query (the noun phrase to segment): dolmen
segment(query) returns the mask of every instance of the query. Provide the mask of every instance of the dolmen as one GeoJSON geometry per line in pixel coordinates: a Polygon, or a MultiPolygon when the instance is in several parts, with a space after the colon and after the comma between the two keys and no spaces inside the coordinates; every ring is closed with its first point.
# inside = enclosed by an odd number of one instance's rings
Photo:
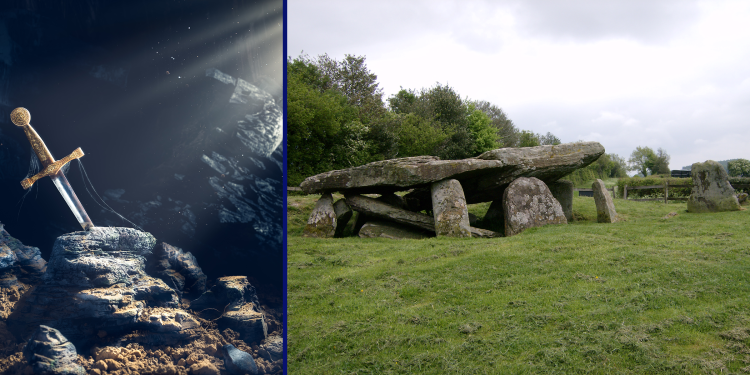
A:
{"type": "Polygon", "coordinates": [[[476,157],[458,160],[442,160],[433,156],[420,156],[380,161],[353,168],[325,172],[305,179],[300,186],[305,193],[322,195],[310,216],[303,236],[323,238],[347,236],[398,238],[422,238],[430,236],[467,237],[492,237],[517,234],[529,227],[565,223],[571,219],[572,183],[559,179],[597,160],[606,150],[597,142],[576,142],[566,144],[519,148],[503,148],[486,152],[476,157]],[[467,204],[493,202],[481,223],[490,230],[473,227],[470,223],[467,204]],[[345,198],[333,202],[333,192],[342,193],[345,198]],[[403,196],[395,192],[408,192],[403,196]]]}

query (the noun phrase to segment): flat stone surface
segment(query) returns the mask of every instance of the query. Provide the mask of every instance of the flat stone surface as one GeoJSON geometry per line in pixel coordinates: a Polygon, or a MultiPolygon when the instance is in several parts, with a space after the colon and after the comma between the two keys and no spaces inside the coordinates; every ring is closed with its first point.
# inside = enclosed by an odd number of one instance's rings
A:
{"type": "Polygon", "coordinates": [[[617,221],[617,215],[612,197],[610,193],[606,188],[602,180],[598,179],[592,184],[593,195],[597,211],[597,222],[602,223],[613,223],[617,221]]]}
{"type": "Polygon", "coordinates": [[[435,232],[437,236],[462,237],[471,237],[468,209],[461,185],[458,180],[452,179],[434,182],[431,188],[432,197],[433,215],[435,222],[435,232]]]}
{"type": "Polygon", "coordinates": [[[567,222],[561,206],[553,196],[543,181],[533,177],[531,178],[518,178],[509,185],[504,193],[503,200],[505,223],[505,236],[515,235],[528,228],[552,224],[566,224],[567,222]]]}
{"type": "Polygon", "coordinates": [[[307,194],[338,191],[360,194],[369,193],[381,194],[419,187],[425,187],[434,182],[447,179],[458,179],[462,184],[468,203],[475,203],[493,200],[496,191],[519,177],[535,177],[551,182],[593,162],[604,152],[604,147],[596,142],[579,142],[550,146],[542,146],[522,148],[507,148],[490,151],[477,157],[459,160],[440,160],[436,157],[426,156],[386,160],[348,169],[331,171],[307,178],[300,186],[307,194]]]}
{"type": "Polygon", "coordinates": [[[728,180],[728,174],[721,164],[712,160],[709,160],[703,163],[693,163],[691,170],[693,185],[692,191],[687,203],[687,211],[697,213],[728,211],[736,211],[741,209],[735,192],[728,180]]]}

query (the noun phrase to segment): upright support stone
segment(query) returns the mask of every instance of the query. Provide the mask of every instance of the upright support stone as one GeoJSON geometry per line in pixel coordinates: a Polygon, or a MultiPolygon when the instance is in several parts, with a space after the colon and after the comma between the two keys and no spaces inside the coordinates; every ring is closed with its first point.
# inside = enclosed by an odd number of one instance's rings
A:
{"type": "Polygon", "coordinates": [[[721,164],[712,160],[709,160],[703,163],[693,163],[691,170],[691,175],[693,183],[692,191],[687,203],[687,211],[701,213],[707,212],[736,211],[741,209],[733,187],[731,185],[728,180],[728,174],[721,164]]]}
{"type": "Polygon", "coordinates": [[[502,233],[504,232],[504,213],[502,195],[495,200],[491,204],[482,221],[484,225],[494,231],[502,233]]]}
{"type": "Polygon", "coordinates": [[[561,205],[553,196],[544,182],[534,177],[528,178],[521,177],[515,180],[508,186],[503,195],[505,237],[515,235],[528,228],[541,226],[549,224],[567,224],[561,205]]]}
{"type": "Polygon", "coordinates": [[[303,233],[303,237],[309,237],[328,238],[333,237],[336,231],[336,216],[333,205],[333,199],[331,193],[323,193],[321,197],[317,202],[309,218],[303,233]]]}
{"type": "Polygon", "coordinates": [[[435,182],[431,185],[431,189],[433,212],[435,223],[435,232],[437,236],[464,237],[471,237],[470,225],[467,206],[462,187],[458,180],[451,179],[435,182]]]}
{"type": "Polygon", "coordinates": [[[609,192],[606,188],[602,180],[598,179],[592,184],[592,187],[595,203],[597,210],[597,221],[600,223],[614,223],[617,219],[617,215],[612,198],[609,192]]]}
{"type": "Polygon", "coordinates": [[[345,199],[343,198],[335,202],[333,206],[335,216],[336,220],[334,237],[342,237],[346,234],[344,233],[348,223],[352,217],[353,213],[351,209],[347,204],[345,199]]]}
{"type": "Polygon", "coordinates": [[[547,184],[553,196],[560,204],[567,221],[569,222],[572,221],[572,212],[573,190],[573,183],[569,181],[565,180],[559,180],[552,183],[547,184]]]}

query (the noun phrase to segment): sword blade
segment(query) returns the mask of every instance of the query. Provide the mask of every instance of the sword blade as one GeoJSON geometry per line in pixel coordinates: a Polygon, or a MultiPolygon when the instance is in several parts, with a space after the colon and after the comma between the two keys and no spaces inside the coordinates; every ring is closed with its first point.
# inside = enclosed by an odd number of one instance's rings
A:
{"type": "Polygon", "coordinates": [[[58,171],[55,175],[51,175],[52,180],[80,224],[84,230],[88,230],[94,226],[80,202],[62,171],[58,171]]]}

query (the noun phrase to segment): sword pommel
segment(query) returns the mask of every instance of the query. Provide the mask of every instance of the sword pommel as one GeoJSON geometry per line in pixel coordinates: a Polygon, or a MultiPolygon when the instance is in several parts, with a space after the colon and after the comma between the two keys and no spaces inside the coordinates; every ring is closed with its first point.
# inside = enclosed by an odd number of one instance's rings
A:
{"type": "Polygon", "coordinates": [[[13,110],[10,115],[12,121],[15,125],[23,127],[29,125],[31,116],[29,111],[25,107],[20,107],[13,110]]]}

